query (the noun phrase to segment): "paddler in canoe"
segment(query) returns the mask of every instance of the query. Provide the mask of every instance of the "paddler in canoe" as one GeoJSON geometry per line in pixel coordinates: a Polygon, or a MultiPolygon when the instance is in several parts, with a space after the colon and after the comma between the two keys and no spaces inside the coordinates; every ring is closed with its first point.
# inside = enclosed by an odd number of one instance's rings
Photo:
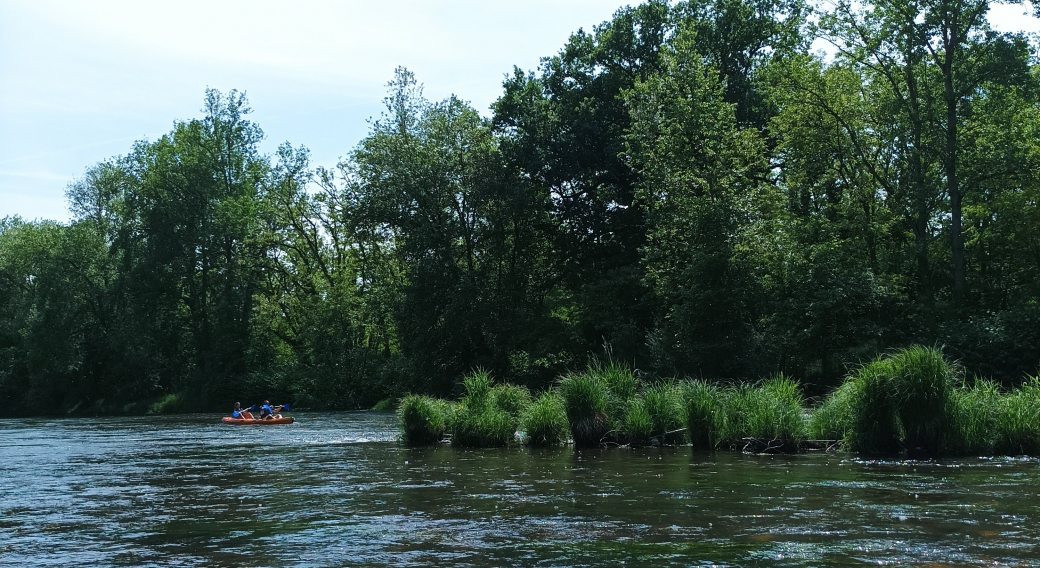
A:
{"type": "Polygon", "coordinates": [[[234,402],[234,408],[232,413],[232,417],[236,419],[254,419],[251,413],[247,410],[242,409],[240,402],[234,402]]]}
{"type": "Polygon", "coordinates": [[[259,412],[259,417],[254,417],[251,411],[255,409],[256,405],[251,406],[247,409],[242,409],[240,403],[236,402],[231,417],[225,417],[221,420],[226,424],[239,425],[282,424],[292,424],[295,420],[291,417],[283,417],[279,412],[290,409],[288,404],[274,406],[270,405],[269,401],[265,400],[261,406],[259,412]]]}

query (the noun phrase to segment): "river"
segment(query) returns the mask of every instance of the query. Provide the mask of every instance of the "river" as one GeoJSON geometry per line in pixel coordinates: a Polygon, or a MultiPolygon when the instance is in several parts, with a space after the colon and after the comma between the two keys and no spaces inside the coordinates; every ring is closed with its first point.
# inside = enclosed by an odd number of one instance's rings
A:
{"type": "Polygon", "coordinates": [[[127,418],[0,420],[0,561],[9,566],[504,566],[855,566],[859,565],[1040,566],[1040,467],[1036,459],[977,459],[930,462],[872,461],[841,453],[780,456],[693,453],[689,448],[594,450],[457,450],[450,447],[410,449],[397,445],[393,415],[371,413],[297,414],[297,424],[271,427],[224,427],[216,415],[127,418]]]}

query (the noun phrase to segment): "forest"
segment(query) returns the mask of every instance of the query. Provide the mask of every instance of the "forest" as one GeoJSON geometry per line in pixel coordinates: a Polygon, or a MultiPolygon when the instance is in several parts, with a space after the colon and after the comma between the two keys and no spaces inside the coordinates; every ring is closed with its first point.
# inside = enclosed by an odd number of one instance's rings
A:
{"type": "Polygon", "coordinates": [[[215,410],[265,398],[313,409],[364,408],[411,393],[454,398],[463,393],[462,377],[478,369],[537,393],[596,360],[626,365],[647,381],[674,377],[721,383],[756,380],[780,373],[797,380],[809,398],[828,394],[857,366],[909,345],[933,346],[975,376],[1012,389],[1040,366],[1040,66],[1037,37],[992,30],[988,0],[887,1],[694,0],[623,7],[607,22],[575,34],[535,70],[512,69],[488,112],[457,98],[426,100],[419,78],[400,67],[389,80],[384,112],[334,169],[313,166],[305,146],[284,143],[273,156],[261,153],[262,127],[251,121],[245,93],[206,91],[200,118],[174,122],[169,133],[88,168],[66,191],[72,221],[0,219],[0,406],[7,416],[215,410]]]}

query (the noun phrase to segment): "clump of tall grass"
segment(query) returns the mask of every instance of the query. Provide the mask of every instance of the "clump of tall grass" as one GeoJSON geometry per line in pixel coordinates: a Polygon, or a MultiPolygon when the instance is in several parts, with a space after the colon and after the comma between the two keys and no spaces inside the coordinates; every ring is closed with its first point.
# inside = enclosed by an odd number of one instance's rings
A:
{"type": "Polygon", "coordinates": [[[623,430],[632,445],[646,445],[651,443],[664,444],[681,443],[685,437],[685,410],[680,389],[675,385],[670,383],[653,386],[644,390],[641,395],[631,400],[625,418],[623,430]]]}
{"type": "Polygon", "coordinates": [[[849,439],[855,426],[855,417],[853,404],[857,394],[857,384],[851,381],[846,381],[815,407],[810,416],[807,423],[808,435],[811,439],[844,442],[849,439]]]}
{"type": "Polygon", "coordinates": [[[997,413],[995,450],[1002,455],[1040,455],[1040,378],[1034,377],[1028,380],[1017,389],[1004,397],[997,413]]]}
{"type": "Polygon", "coordinates": [[[611,441],[620,441],[619,435],[625,430],[625,418],[631,403],[636,397],[639,390],[639,382],[631,368],[621,363],[611,360],[606,364],[596,361],[590,364],[586,370],[586,374],[601,381],[606,388],[607,396],[606,416],[609,423],[607,437],[611,441]]]}
{"type": "Polygon", "coordinates": [[[714,448],[718,442],[725,415],[722,405],[722,391],[716,386],[701,380],[692,380],[681,384],[681,398],[685,414],[688,437],[694,449],[705,450],[714,448]]]}
{"type": "Polygon", "coordinates": [[[530,446],[545,447],[560,445],[566,443],[569,432],[569,426],[563,400],[558,393],[548,390],[526,408],[520,420],[520,429],[524,431],[524,443],[530,446]]]}
{"type": "Polygon", "coordinates": [[[402,437],[405,444],[409,446],[418,446],[436,444],[443,440],[447,427],[448,404],[444,402],[427,396],[409,395],[402,399],[397,410],[402,437]]]}
{"type": "Polygon", "coordinates": [[[731,447],[749,447],[755,451],[771,451],[792,452],[797,451],[799,443],[805,439],[806,429],[801,390],[795,381],[781,375],[764,382],[761,386],[741,385],[728,392],[725,398],[725,418],[722,437],[731,447]]]}
{"type": "Polygon", "coordinates": [[[971,388],[956,388],[951,393],[949,410],[949,426],[946,431],[946,439],[944,443],[944,453],[955,455],[991,455],[994,451],[999,434],[998,425],[1002,404],[1006,399],[994,382],[985,380],[977,380],[971,388]]]}
{"type": "Polygon", "coordinates": [[[892,375],[889,380],[891,392],[903,432],[904,443],[910,452],[936,456],[942,452],[946,430],[950,427],[951,417],[949,413],[951,397],[955,387],[956,369],[942,354],[939,349],[920,346],[912,346],[898,352],[889,359],[892,375]]]}
{"type": "Polygon", "coordinates": [[[851,385],[848,392],[852,426],[851,431],[847,432],[846,439],[849,448],[854,451],[872,454],[888,454],[898,452],[900,445],[900,430],[897,411],[892,393],[891,378],[894,374],[891,360],[880,357],[860,367],[848,381],[851,385]]]}
{"type": "Polygon", "coordinates": [[[560,381],[559,389],[564,401],[564,407],[575,445],[580,448],[600,446],[609,429],[609,424],[607,412],[609,393],[606,383],[592,373],[569,374],[560,381]]]}
{"type": "Polygon", "coordinates": [[[520,387],[502,385],[493,387],[491,377],[486,371],[477,370],[464,377],[463,383],[467,392],[457,408],[451,423],[452,445],[460,447],[496,447],[505,446],[514,439],[520,416],[530,399],[529,393],[520,387]]]}

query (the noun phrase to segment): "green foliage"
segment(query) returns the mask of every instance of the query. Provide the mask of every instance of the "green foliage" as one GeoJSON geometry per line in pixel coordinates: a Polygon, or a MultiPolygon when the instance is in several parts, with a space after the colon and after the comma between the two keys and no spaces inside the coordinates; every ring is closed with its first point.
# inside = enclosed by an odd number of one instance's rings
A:
{"type": "Polygon", "coordinates": [[[996,421],[996,439],[995,448],[996,452],[1005,455],[1040,455],[1040,379],[1033,377],[1022,384],[1020,388],[1007,395],[1000,405],[996,421]]]}
{"type": "Polygon", "coordinates": [[[633,446],[649,445],[654,434],[654,421],[646,404],[644,399],[640,397],[629,401],[623,424],[623,432],[633,446]]]}
{"type": "Polygon", "coordinates": [[[559,394],[553,391],[547,391],[527,407],[521,418],[520,428],[524,433],[524,443],[530,446],[543,447],[562,445],[567,441],[569,433],[569,425],[563,401],[559,394]]]}
{"type": "Polygon", "coordinates": [[[490,396],[493,401],[495,406],[510,416],[514,421],[518,420],[532,403],[530,391],[524,387],[506,384],[494,386],[491,390],[490,396]]]}
{"type": "Polygon", "coordinates": [[[442,440],[448,426],[446,416],[448,412],[447,405],[442,401],[425,396],[409,395],[402,399],[397,410],[403,441],[407,446],[419,446],[437,444],[442,440]]]}
{"type": "Polygon", "coordinates": [[[583,374],[569,374],[561,379],[559,387],[574,442],[577,447],[594,447],[599,445],[608,431],[608,420],[607,411],[609,396],[609,391],[605,383],[598,377],[590,373],[583,374]]]}
{"type": "Polygon", "coordinates": [[[458,405],[450,422],[450,429],[452,436],[452,444],[459,447],[503,447],[513,441],[522,415],[530,404],[531,398],[528,389],[511,385],[492,386],[491,375],[485,370],[479,369],[467,375],[463,381],[466,393],[458,405]]]}
{"type": "MultiPolygon", "coordinates": [[[[877,355],[907,344],[939,345],[966,368],[1007,386],[1036,371],[1040,350],[1040,176],[1040,76],[1034,68],[1037,38],[989,30],[986,2],[811,6],[799,0],[724,0],[678,3],[651,0],[573,36],[533,72],[514,71],[488,118],[458,98],[427,100],[414,74],[399,67],[388,85],[386,109],[363,140],[333,169],[312,167],[306,149],[287,144],[267,156],[243,94],[207,90],[201,116],[177,121],[168,133],[90,168],[67,189],[72,222],[0,220],[0,402],[9,414],[138,412],[169,392],[184,393],[197,410],[223,409],[234,399],[288,397],[314,408],[364,408],[411,391],[447,396],[462,373],[475,368],[541,390],[605,343],[612,346],[611,360],[560,386],[577,445],[616,441],[621,432],[656,433],[657,409],[631,373],[636,360],[649,376],[762,377],[786,369],[823,392],[843,382],[847,362],[857,370],[811,414],[812,437],[840,438],[862,452],[975,453],[991,443],[983,433],[995,411],[1000,452],[1029,451],[1033,409],[1028,388],[993,397],[957,388],[961,371],[933,349],[916,347],[876,360],[877,355]],[[837,47],[831,58],[811,55],[812,41],[822,37],[837,47]],[[927,55],[941,37],[955,38],[939,58],[927,55]]],[[[797,440],[792,387],[780,380],[765,390],[684,391],[684,413],[697,448],[752,431],[797,440]],[[728,413],[730,402],[760,417],[728,413]]],[[[522,414],[527,398],[485,379],[444,421],[501,433],[522,414]]]]}
{"type": "Polygon", "coordinates": [[[637,398],[631,399],[623,423],[622,431],[632,445],[638,446],[652,443],[661,444],[669,444],[682,443],[685,438],[686,417],[682,394],[678,385],[666,383],[646,388],[637,398]]]}
{"type": "Polygon", "coordinates": [[[899,450],[901,432],[898,423],[898,411],[892,396],[890,378],[894,373],[890,359],[879,358],[860,367],[850,379],[854,386],[850,388],[850,403],[853,410],[853,428],[848,442],[849,448],[854,451],[875,454],[893,453],[899,450]]]}
{"type": "Polygon", "coordinates": [[[694,448],[700,450],[714,449],[719,440],[720,433],[725,423],[725,414],[723,404],[723,391],[714,385],[702,380],[692,380],[683,383],[681,395],[687,422],[688,435],[694,448]]]}
{"type": "Polygon", "coordinates": [[[639,389],[639,383],[630,367],[612,360],[607,364],[596,362],[590,364],[586,371],[587,375],[600,381],[605,385],[607,392],[607,403],[606,412],[610,425],[610,431],[615,433],[624,430],[625,417],[631,402],[636,396],[639,389]]]}
{"type": "Polygon", "coordinates": [[[958,388],[951,392],[949,414],[950,423],[946,433],[947,439],[944,444],[944,453],[954,455],[984,456],[993,454],[999,436],[998,421],[1001,415],[1001,408],[1008,400],[999,390],[998,386],[991,381],[977,380],[971,388],[958,388]]]}
{"type": "Polygon", "coordinates": [[[735,387],[728,392],[724,400],[725,418],[721,436],[731,447],[744,447],[758,451],[771,451],[794,452],[806,434],[806,422],[803,408],[801,391],[795,382],[783,376],[777,376],[756,387],[746,384],[735,387]]]}
{"type": "Polygon", "coordinates": [[[845,382],[831,393],[819,404],[813,409],[808,422],[808,436],[812,439],[844,442],[852,438],[856,422],[856,414],[854,403],[858,394],[858,383],[850,380],[845,382]]]}
{"type": "Polygon", "coordinates": [[[899,351],[890,358],[887,368],[891,370],[892,375],[887,378],[888,387],[902,427],[904,444],[911,452],[937,456],[941,451],[945,432],[950,422],[948,412],[956,374],[955,368],[949,363],[938,349],[919,346],[913,346],[899,351]]]}

